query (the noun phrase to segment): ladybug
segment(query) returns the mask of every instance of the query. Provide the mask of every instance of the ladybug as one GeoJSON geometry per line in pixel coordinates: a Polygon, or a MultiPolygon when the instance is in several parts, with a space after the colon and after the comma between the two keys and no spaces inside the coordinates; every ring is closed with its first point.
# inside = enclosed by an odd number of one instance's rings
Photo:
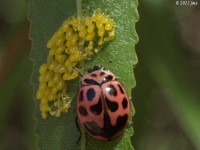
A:
{"type": "Polygon", "coordinates": [[[77,119],[77,123],[90,135],[95,139],[103,141],[110,141],[114,139],[122,134],[128,122],[130,115],[130,102],[122,84],[118,81],[115,75],[109,71],[104,69],[104,67],[100,66],[94,66],[88,70],[88,74],[84,75],[81,80],[81,86],[78,92],[77,100],[76,105],[77,119]]]}

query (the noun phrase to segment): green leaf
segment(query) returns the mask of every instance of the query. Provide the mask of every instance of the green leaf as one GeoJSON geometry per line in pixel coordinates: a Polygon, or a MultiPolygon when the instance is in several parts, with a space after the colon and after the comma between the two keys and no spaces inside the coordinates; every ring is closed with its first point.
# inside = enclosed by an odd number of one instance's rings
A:
{"type": "MultiPolygon", "coordinates": [[[[129,96],[131,96],[131,91],[134,86],[135,88],[135,81],[133,73],[133,68],[137,63],[137,59],[135,51],[135,45],[138,41],[138,37],[135,31],[135,23],[138,19],[137,7],[138,3],[137,0],[128,0],[124,1],[114,0],[83,0],[83,10],[93,11],[100,8],[113,18],[116,24],[116,38],[112,41],[104,46],[102,50],[90,60],[85,62],[84,66],[103,65],[117,75],[118,79],[122,82],[129,96]],[[111,59],[112,63],[108,64],[111,59]]],[[[41,118],[39,107],[39,101],[36,99],[37,106],[35,114],[37,125],[36,132],[39,139],[39,148],[42,150],[61,150],[65,149],[74,150],[82,149],[91,150],[105,149],[110,150],[129,150],[133,149],[130,139],[133,134],[133,129],[131,126],[127,128],[122,136],[111,142],[107,143],[95,140],[87,135],[81,139],[81,144],[76,145],[76,142],[79,136],[79,132],[76,128],[75,121],[75,108],[76,94],[79,86],[78,79],[70,82],[69,90],[73,98],[72,107],[67,114],[62,114],[59,118],[48,116],[46,120],[41,118]]],[[[57,29],[61,25],[63,21],[77,12],[76,8],[76,4],[74,0],[64,0],[54,1],[42,0],[44,1],[36,0],[32,0],[30,4],[29,17],[31,23],[30,36],[32,40],[32,50],[31,57],[34,63],[32,77],[32,81],[34,88],[34,94],[38,86],[38,70],[41,64],[45,62],[48,52],[46,45],[47,42],[51,36],[57,29]]],[[[135,112],[134,107],[132,107],[132,116],[135,112]]],[[[130,120],[130,125],[132,121],[130,120]]]]}

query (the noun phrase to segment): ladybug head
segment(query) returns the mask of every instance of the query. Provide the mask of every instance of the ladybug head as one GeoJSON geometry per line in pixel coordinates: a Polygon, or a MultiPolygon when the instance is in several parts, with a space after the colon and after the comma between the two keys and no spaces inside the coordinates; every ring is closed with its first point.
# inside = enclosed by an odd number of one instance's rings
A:
{"type": "Polygon", "coordinates": [[[88,73],[89,73],[99,70],[104,70],[106,69],[102,66],[94,66],[88,69],[88,73]]]}

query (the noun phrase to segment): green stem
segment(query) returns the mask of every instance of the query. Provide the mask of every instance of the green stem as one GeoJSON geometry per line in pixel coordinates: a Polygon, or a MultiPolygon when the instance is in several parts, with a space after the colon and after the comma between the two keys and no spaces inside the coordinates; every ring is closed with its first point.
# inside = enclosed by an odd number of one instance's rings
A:
{"type": "Polygon", "coordinates": [[[77,12],[77,16],[79,19],[82,15],[82,0],[76,0],[77,12]]]}
{"type": "MultiPolygon", "coordinates": [[[[82,17],[82,0],[76,0],[77,13],[77,17],[80,18],[82,17]]],[[[82,60],[79,64],[79,66],[82,68],[80,69],[81,75],[84,71],[84,60],[82,60]]]]}
{"type": "Polygon", "coordinates": [[[81,127],[81,134],[82,132],[81,139],[81,150],[85,150],[85,143],[86,141],[85,136],[85,132],[81,127]]]}

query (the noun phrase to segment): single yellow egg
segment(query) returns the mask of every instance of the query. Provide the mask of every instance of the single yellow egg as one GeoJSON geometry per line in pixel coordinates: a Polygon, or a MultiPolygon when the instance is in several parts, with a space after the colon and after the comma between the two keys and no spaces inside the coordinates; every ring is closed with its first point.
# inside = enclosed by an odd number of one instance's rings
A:
{"type": "Polygon", "coordinates": [[[114,28],[114,23],[113,19],[109,19],[105,25],[105,30],[112,30],[113,26],[114,28]]]}
{"type": "Polygon", "coordinates": [[[69,28],[65,35],[65,37],[68,41],[70,39],[73,33],[73,31],[72,27],[69,27],[69,28]]]}
{"type": "Polygon", "coordinates": [[[45,79],[46,74],[44,73],[45,74],[40,74],[39,79],[40,84],[41,83],[46,82],[45,79]]]}
{"type": "Polygon", "coordinates": [[[85,19],[85,23],[88,27],[92,22],[92,19],[90,17],[86,17],[85,19]]]}
{"type": "Polygon", "coordinates": [[[65,36],[62,36],[59,38],[58,39],[56,42],[56,46],[60,46],[64,43],[65,39],[65,36]]]}
{"type": "Polygon", "coordinates": [[[55,55],[56,47],[52,47],[49,52],[49,56],[51,56],[55,55]]]}
{"type": "Polygon", "coordinates": [[[73,46],[77,41],[78,39],[79,38],[77,33],[74,33],[71,38],[70,41],[73,46]]]}
{"type": "Polygon", "coordinates": [[[48,87],[53,87],[55,84],[56,83],[52,80],[51,80],[49,81],[48,82],[48,87]]]}
{"type": "Polygon", "coordinates": [[[109,18],[105,15],[103,15],[101,19],[101,21],[103,24],[107,23],[108,19],[109,18]]]}
{"type": "Polygon", "coordinates": [[[97,21],[96,24],[97,28],[100,29],[104,28],[104,26],[102,22],[101,21],[97,21]]]}
{"type": "Polygon", "coordinates": [[[55,61],[50,62],[49,66],[49,70],[54,70],[57,65],[58,65],[58,61],[54,60],[55,61]]]}
{"type": "Polygon", "coordinates": [[[62,89],[65,83],[65,81],[61,78],[57,83],[57,87],[59,90],[62,89]]]}
{"type": "Polygon", "coordinates": [[[44,83],[40,83],[39,86],[40,91],[44,91],[45,90],[47,86],[46,82],[42,82],[44,83]]]}
{"type": "Polygon", "coordinates": [[[92,32],[93,32],[95,28],[95,24],[93,23],[91,23],[87,28],[87,32],[91,33],[92,32]]]}
{"type": "Polygon", "coordinates": [[[60,63],[64,62],[67,56],[65,55],[67,54],[57,54],[55,57],[58,62],[60,63]]]}
{"type": "Polygon", "coordinates": [[[85,37],[87,33],[87,29],[86,28],[84,29],[79,32],[79,35],[82,39],[83,38],[85,37]]]}
{"type": "Polygon", "coordinates": [[[57,86],[53,86],[51,92],[53,93],[57,93],[58,91],[58,90],[57,86]]]}
{"type": "Polygon", "coordinates": [[[63,44],[56,48],[55,51],[57,54],[58,54],[62,53],[65,49],[66,47],[65,43],[63,43],[63,44]]]}
{"type": "Polygon", "coordinates": [[[94,30],[93,32],[87,34],[86,39],[88,41],[90,41],[94,39],[95,34],[94,30]]]}
{"type": "Polygon", "coordinates": [[[47,43],[47,48],[52,48],[55,44],[55,39],[50,39],[47,43]]]}
{"type": "Polygon", "coordinates": [[[49,81],[52,77],[53,76],[53,72],[52,71],[48,71],[47,70],[46,75],[44,79],[45,81],[49,81]]]}
{"type": "Polygon", "coordinates": [[[46,73],[46,72],[48,68],[48,64],[44,63],[46,64],[43,64],[41,65],[39,70],[40,74],[42,74],[46,73]]]}
{"type": "Polygon", "coordinates": [[[48,95],[48,100],[51,101],[56,99],[57,95],[54,93],[50,93],[49,97],[48,95]]]}
{"type": "Polygon", "coordinates": [[[41,99],[44,93],[40,91],[42,90],[38,89],[36,93],[36,97],[37,99],[41,99]]]}
{"type": "Polygon", "coordinates": [[[105,30],[106,29],[102,28],[98,30],[98,34],[101,38],[104,34],[105,30]]]}
{"type": "Polygon", "coordinates": [[[61,76],[61,74],[57,73],[55,73],[52,80],[55,82],[58,82],[60,80],[61,76]]]}
{"type": "Polygon", "coordinates": [[[67,20],[65,20],[62,25],[61,27],[63,32],[64,32],[68,31],[69,27],[69,21],[67,20]]]}
{"type": "Polygon", "coordinates": [[[63,63],[59,68],[58,71],[59,73],[63,73],[66,72],[67,68],[63,63]]]}

